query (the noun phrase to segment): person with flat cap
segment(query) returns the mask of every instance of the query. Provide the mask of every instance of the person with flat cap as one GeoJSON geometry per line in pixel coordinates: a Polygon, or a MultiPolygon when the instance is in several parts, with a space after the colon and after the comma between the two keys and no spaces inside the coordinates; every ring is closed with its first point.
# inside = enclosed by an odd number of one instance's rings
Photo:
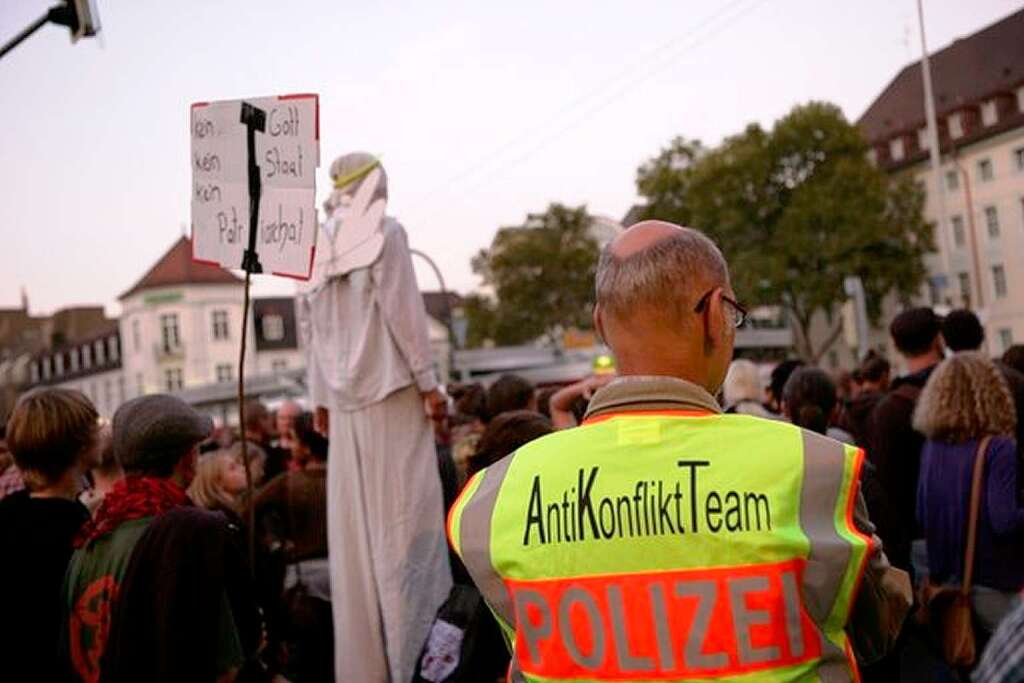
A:
{"type": "Polygon", "coordinates": [[[94,517],[80,530],[64,584],[65,646],[73,679],[85,682],[134,681],[166,682],[232,680],[245,662],[253,656],[260,644],[261,622],[252,595],[239,534],[223,515],[192,506],[185,492],[195,473],[199,445],[213,430],[212,421],[174,396],[152,395],[133,399],[116,410],[112,425],[114,454],[126,474],[105,497],[94,517]]]}
{"type": "Polygon", "coordinates": [[[647,220],[620,234],[602,253],[596,277],[595,326],[616,357],[619,377],[595,393],[581,426],[539,438],[471,478],[449,515],[449,538],[513,646],[509,681],[633,681],[715,679],[754,681],[857,681],[858,661],[879,658],[893,645],[911,601],[907,574],[889,567],[858,490],[862,451],[784,422],[723,412],[715,399],[733,357],[736,330],[747,315],[733,292],[725,259],[712,241],[698,231],[647,220]]]}

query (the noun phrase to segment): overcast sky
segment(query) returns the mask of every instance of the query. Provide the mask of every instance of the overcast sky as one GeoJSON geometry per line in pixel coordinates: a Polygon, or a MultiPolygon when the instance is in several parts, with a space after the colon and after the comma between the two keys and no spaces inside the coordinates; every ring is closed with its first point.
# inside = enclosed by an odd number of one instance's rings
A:
{"type": "MultiPolygon", "coordinates": [[[[714,143],[753,120],[769,125],[795,104],[812,99],[832,100],[855,120],[903,66],[920,55],[914,0],[762,0],[480,1],[388,2],[98,0],[103,37],[71,45],[65,28],[49,25],[0,61],[0,306],[17,306],[24,285],[35,314],[74,304],[103,303],[116,313],[116,300],[180,235],[189,221],[190,176],[187,114],[189,102],[299,92],[321,93],[321,163],[318,197],[324,196],[330,159],[357,148],[382,155],[391,183],[390,211],[406,225],[412,245],[434,256],[452,288],[465,293],[478,285],[468,261],[504,225],[515,224],[554,201],[587,205],[592,212],[620,218],[635,200],[635,168],[677,134],[714,143]]],[[[936,50],[1020,8],[1020,0],[932,0],[925,3],[929,47],[936,50]]],[[[5,41],[51,5],[53,0],[1,0],[0,41],[5,41]]],[[[290,293],[293,284],[260,277],[256,294],[290,293]]],[[[422,270],[421,287],[436,289],[435,277],[422,270]]]]}

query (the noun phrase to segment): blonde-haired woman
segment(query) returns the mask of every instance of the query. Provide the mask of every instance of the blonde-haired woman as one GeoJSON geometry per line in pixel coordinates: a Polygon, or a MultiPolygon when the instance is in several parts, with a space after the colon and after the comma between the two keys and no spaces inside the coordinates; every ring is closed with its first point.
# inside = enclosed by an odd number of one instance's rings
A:
{"type": "Polygon", "coordinates": [[[927,542],[929,577],[933,583],[958,584],[963,578],[964,552],[969,514],[973,468],[978,446],[984,437],[992,437],[984,454],[981,506],[978,519],[972,600],[977,621],[990,634],[1019,599],[1017,595],[1024,586],[1024,510],[1018,501],[1016,442],[1013,437],[1016,425],[1013,399],[999,369],[979,352],[963,352],[944,361],[932,374],[921,395],[914,416],[914,427],[927,437],[922,453],[916,512],[927,542]]]}
{"type": "Polygon", "coordinates": [[[207,509],[224,512],[230,517],[237,519],[240,515],[243,507],[243,495],[246,489],[246,483],[244,467],[239,457],[230,451],[218,450],[201,456],[196,467],[196,475],[188,490],[189,497],[196,505],[207,509]]]}

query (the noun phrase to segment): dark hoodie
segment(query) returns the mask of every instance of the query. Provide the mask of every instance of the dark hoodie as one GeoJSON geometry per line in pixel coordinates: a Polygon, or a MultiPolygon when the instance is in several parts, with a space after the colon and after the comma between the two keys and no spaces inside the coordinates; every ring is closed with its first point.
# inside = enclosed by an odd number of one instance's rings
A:
{"type": "Polygon", "coordinates": [[[871,391],[862,393],[852,400],[845,402],[839,421],[838,426],[850,433],[854,438],[856,444],[861,447],[866,447],[868,423],[872,411],[885,395],[882,391],[871,391]]]}
{"type": "Polygon", "coordinates": [[[889,513],[875,517],[874,511],[869,510],[890,561],[896,567],[910,571],[910,546],[912,541],[920,536],[917,528],[915,507],[921,455],[925,437],[912,427],[913,414],[920,394],[936,364],[917,372],[901,377],[894,381],[889,392],[879,400],[868,417],[864,440],[868,457],[876,468],[879,488],[890,503],[889,513]]]}

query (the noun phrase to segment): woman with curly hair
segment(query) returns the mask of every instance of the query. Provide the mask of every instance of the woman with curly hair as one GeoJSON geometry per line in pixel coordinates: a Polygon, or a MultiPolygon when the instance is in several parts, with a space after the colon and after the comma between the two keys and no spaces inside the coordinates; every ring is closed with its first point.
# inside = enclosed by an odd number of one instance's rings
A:
{"type": "Polygon", "coordinates": [[[1005,380],[997,367],[980,353],[964,351],[944,361],[932,374],[921,394],[914,415],[914,427],[927,438],[922,452],[916,511],[926,539],[930,581],[937,584],[957,584],[962,580],[974,461],[979,444],[985,437],[992,437],[985,452],[980,510],[978,518],[972,601],[978,624],[990,634],[1015,604],[1024,585],[1024,510],[1018,502],[1014,404],[1005,380]]]}

